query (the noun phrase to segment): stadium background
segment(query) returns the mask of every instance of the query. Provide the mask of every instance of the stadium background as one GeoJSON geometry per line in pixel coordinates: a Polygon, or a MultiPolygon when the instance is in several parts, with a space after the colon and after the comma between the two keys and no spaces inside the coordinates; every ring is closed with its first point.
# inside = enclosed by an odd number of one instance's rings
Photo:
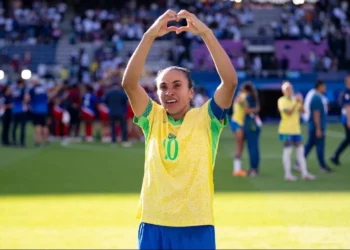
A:
{"type": "MultiPolygon", "coordinates": [[[[350,64],[350,2],[342,0],[297,1],[300,5],[285,0],[233,1],[81,1],[77,0],[64,3],[58,1],[2,0],[0,4],[0,51],[1,87],[17,80],[25,68],[39,75],[44,84],[93,84],[97,87],[109,83],[109,73],[113,72],[120,77],[127,61],[147,27],[168,8],[178,10],[185,8],[195,13],[212,28],[230,56],[238,72],[239,83],[249,79],[258,87],[262,108],[261,115],[265,124],[262,136],[262,176],[256,179],[233,179],[231,173],[234,145],[229,129],[225,130],[221,142],[215,173],[217,197],[216,202],[216,215],[218,227],[218,248],[349,248],[349,220],[350,158],[345,154],[342,168],[329,175],[320,175],[314,155],[308,160],[309,168],[319,176],[315,183],[302,182],[290,184],[283,181],[280,155],[281,147],[277,142],[276,126],[269,122],[278,120],[277,101],[282,80],[289,79],[297,90],[305,94],[318,78],[327,82],[327,96],[330,102],[329,120],[333,122],[327,137],[327,155],[334,151],[343,134],[339,123],[340,95],[344,88],[344,79],[350,64]]],[[[45,148],[33,148],[29,142],[26,149],[0,147],[0,248],[132,248],[136,247],[137,223],[134,218],[142,177],[143,143],[135,143],[132,148],[114,148],[99,142],[91,144],[77,143],[65,146],[55,142],[45,148]]],[[[153,76],[161,68],[175,64],[191,68],[196,86],[204,88],[207,96],[211,96],[219,80],[207,51],[199,39],[188,34],[176,35],[170,34],[156,41],[148,57],[141,84],[154,92],[153,76]]],[[[28,142],[32,141],[32,127],[28,123],[28,142]]]]}

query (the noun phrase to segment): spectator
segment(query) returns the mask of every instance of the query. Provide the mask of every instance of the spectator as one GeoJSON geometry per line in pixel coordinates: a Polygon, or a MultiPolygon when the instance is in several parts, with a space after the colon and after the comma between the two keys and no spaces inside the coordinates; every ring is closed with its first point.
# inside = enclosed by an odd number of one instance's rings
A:
{"type": "Polygon", "coordinates": [[[2,117],[2,144],[5,146],[10,146],[9,136],[11,123],[12,111],[13,100],[12,99],[11,88],[9,85],[5,86],[3,90],[4,102],[2,105],[1,109],[2,117]]]}
{"type": "Polygon", "coordinates": [[[27,116],[28,104],[26,98],[27,92],[25,86],[25,82],[21,79],[17,81],[17,85],[13,88],[12,94],[13,98],[13,106],[12,110],[13,114],[12,140],[13,145],[18,146],[25,147],[26,123],[27,119],[26,114],[27,116]],[[16,144],[18,143],[17,138],[17,129],[19,125],[20,127],[20,144],[16,144]]]}
{"type": "Polygon", "coordinates": [[[128,135],[126,119],[126,114],[128,102],[128,98],[124,92],[121,88],[119,83],[114,83],[112,87],[106,94],[104,98],[104,101],[107,106],[109,110],[109,119],[111,131],[112,139],[112,143],[116,143],[116,121],[120,124],[122,135],[122,145],[125,147],[130,147],[131,143],[128,140],[128,135]]]}

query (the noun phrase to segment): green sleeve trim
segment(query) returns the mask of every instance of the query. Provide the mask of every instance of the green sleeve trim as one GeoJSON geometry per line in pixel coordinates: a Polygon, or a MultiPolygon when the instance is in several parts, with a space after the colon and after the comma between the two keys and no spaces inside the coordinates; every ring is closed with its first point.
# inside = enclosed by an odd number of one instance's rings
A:
{"type": "Polygon", "coordinates": [[[211,109],[210,102],[208,102],[208,109],[210,120],[210,127],[212,143],[212,164],[214,165],[217,153],[218,144],[220,136],[221,133],[223,128],[228,125],[228,118],[227,114],[225,117],[226,118],[221,121],[218,120],[213,113],[211,109]]]}
{"type": "Polygon", "coordinates": [[[143,114],[138,119],[135,115],[132,121],[136,124],[141,128],[144,134],[145,138],[145,140],[146,144],[149,138],[149,133],[150,127],[149,116],[152,110],[153,104],[151,98],[143,114]]]}
{"type": "Polygon", "coordinates": [[[211,107],[210,102],[214,100],[210,100],[207,105],[208,105],[208,110],[209,116],[212,122],[214,121],[217,127],[218,125],[219,129],[221,129],[228,125],[228,117],[226,114],[225,119],[221,120],[221,121],[217,119],[213,112],[212,111],[211,107]]]}

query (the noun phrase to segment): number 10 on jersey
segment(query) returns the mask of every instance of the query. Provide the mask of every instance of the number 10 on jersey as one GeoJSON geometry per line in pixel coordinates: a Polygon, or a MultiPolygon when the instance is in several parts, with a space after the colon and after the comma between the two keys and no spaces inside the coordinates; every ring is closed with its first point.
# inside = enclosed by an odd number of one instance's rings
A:
{"type": "Polygon", "coordinates": [[[172,161],[177,159],[179,151],[179,145],[177,140],[175,139],[164,139],[163,141],[163,145],[165,149],[165,158],[166,160],[170,160],[172,161]]]}

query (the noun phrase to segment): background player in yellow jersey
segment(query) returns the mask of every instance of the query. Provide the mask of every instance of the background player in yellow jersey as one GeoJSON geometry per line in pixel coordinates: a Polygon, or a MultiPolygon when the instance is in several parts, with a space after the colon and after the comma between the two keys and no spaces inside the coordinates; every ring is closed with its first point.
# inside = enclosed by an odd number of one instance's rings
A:
{"type": "Polygon", "coordinates": [[[231,105],[237,82],[236,72],[229,58],[211,30],[193,14],[183,9],[178,14],[169,9],[147,30],[127,65],[122,84],[128,96],[135,115],[135,121],[142,129],[145,135],[145,157],[144,176],[138,212],[138,217],[141,222],[139,228],[138,241],[140,249],[212,249],[216,248],[213,212],[213,198],[214,194],[213,171],[220,134],[224,126],[228,123],[227,112],[231,105]],[[199,108],[191,108],[191,103],[194,93],[193,84],[188,70],[180,67],[171,67],[160,71],[156,79],[157,89],[160,105],[151,100],[143,89],[138,83],[148,53],[155,39],[170,32],[180,33],[185,31],[200,35],[209,50],[221,79],[221,83],[215,92],[214,97],[199,108]],[[186,18],[187,26],[182,27],[167,27],[168,21],[178,21],[186,18]]]}
{"type": "Polygon", "coordinates": [[[242,165],[241,160],[242,155],[244,146],[244,132],[243,127],[244,129],[245,112],[246,98],[247,94],[245,90],[243,85],[238,92],[233,104],[233,112],[230,123],[231,129],[235,136],[236,146],[236,150],[234,159],[233,164],[233,169],[232,176],[241,176],[245,177],[247,175],[246,171],[242,169],[242,165]]]}
{"type": "Polygon", "coordinates": [[[289,81],[282,84],[282,88],[283,96],[278,99],[278,108],[281,116],[281,120],[279,126],[279,138],[284,144],[283,156],[282,156],[285,174],[285,179],[289,181],[296,181],[297,179],[291,172],[291,157],[293,146],[296,148],[296,157],[301,169],[301,174],[303,179],[314,180],[315,178],[313,175],[309,174],[307,169],[306,162],[304,155],[304,147],[302,143],[302,139],[300,121],[300,114],[303,110],[302,100],[302,96],[299,94],[294,97],[293,94],[293,88],[289,81]]]}

